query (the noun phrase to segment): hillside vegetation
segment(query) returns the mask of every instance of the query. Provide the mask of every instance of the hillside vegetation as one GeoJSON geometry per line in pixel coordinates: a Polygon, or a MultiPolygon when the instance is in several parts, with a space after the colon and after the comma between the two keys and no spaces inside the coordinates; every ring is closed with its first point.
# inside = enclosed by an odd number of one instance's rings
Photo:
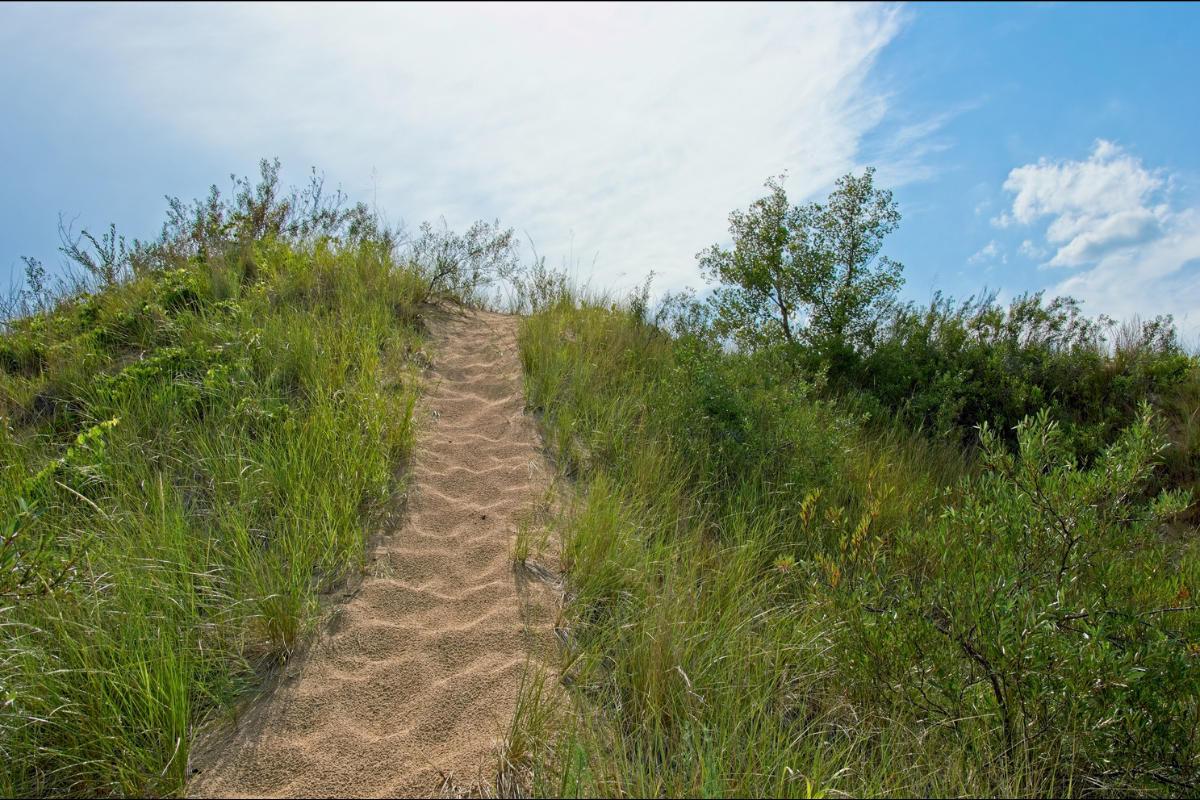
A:
{"type": "Polygon", "coordinates": [[[414,441],[423,336],[419,307],[433,292],[475,302],[480,269],[510,254],[512,235],[478,224],[466,238],[427,226],[408,248],[361,206],[344,210],[316,178],[305,192],[282,194],[276,164],[264,162],[261,182],[238,181],[230,201],[217,193],[193,205],[173,201],[161,238],[129,247],[116,234],[64,236],[64,250],[76,267],[73,278],[50,290],[40,263],[28,259],[29,288],[11,299],[0,355],[0,795],[170,795],[183,791],[194,729],[211,714],[230,714],[303,640],[319,616],[318,598],[362,565],[363,543],[403,487],[401,466],[414,441]]]}
{"type": "MultiPolygon", "coordinates": [[[[1170,317],[1117,322],[1088,318],[1072,299],[1025,295],[1002,307],[992,296],[918,306],[897,300],[904,267],[882,256],[885,237],[901,222],[895,202],[866,174],[842,178],[826,203],[792,206],[775,178],[765,198],[731,216],[732,247],[709,247],[698,256],[714,291],[650,302],[649,283],[622,299],[578,287],[540,261],[520,267],[513,232],[481,221],[460,236],[430,223],[408,236],[314,182],[302,192],[281,193],[277,165],[263,161],[261,180],[189,205],[172,200],[162,235],[150,243],[63,231],[74,276],[50,288],[40,262],[27,259],[27,289],[8,298],[0,347],[0,795],[179,795],[186,789],[189,747],[204,720],[234,716],[317,628],[323,596],[364,570],[363,545],[403,504],[405,459],[414,446],[424,353],[423,304],[437,296],[472,305],[500,304],[497,279],[518,313],[527,410],[538,415],[558,473],[560,565],[565,588],[555,652],[526,672],[516,717],[500,752],[497,790],[553,796],[1194,795],[1200,785],[1200,614],[1195,492],[1200,466],[1200,362],[1181,347],[1170,317]]],[[[546,548],[532,522],[515,533],[513,557],[529,561],[546,548]]]]}
{"type": "Polygon", "coordinates": [[[938,298],[926,309],[895,302],[900,266],[874,257],[900,216],[867,175],[843,179],[827,205],[792,208],[775,180],[769,197],[731,216],[734,249],[711,248],[699,257],[719,286],[706,303],[672,297],[652,315],[645,286],[622,303],[570,285],[565,276],[535,266],[519,289],[529,311],[519,334],[529,407],[542,414],[564,495],[562,566],[568,587],[560,623],[562,695],[543,673],[531,673],[507,749],[510,780],[544,795],[680,796],[1073,795],[1195,793],[1200,772],[1200,615],[1193,599],[1200,568],[1190,506],[1196,478],[1200,365],[1179,348],[1169,318],[1122,326],[1084,318],[1074,302],[1025,295],[1005,309],[988,298],[959,305],[938,298]]]}

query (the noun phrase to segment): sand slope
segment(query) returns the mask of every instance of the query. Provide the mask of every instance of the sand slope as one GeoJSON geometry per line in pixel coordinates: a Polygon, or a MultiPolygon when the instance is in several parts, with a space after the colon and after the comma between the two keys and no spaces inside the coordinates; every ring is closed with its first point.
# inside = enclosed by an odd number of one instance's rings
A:
{"type": "Polygon", "coordinates": [[[289,665],[288,678],[244,715],[236,728],[213,734],[197,749],[192,765],[199,770],[188,789],[192,796],[425,796],[454,789],[443,784],[449,775],[460,789],[490,780],[501,727],[511,719],[519,677],[531,645],[520,612],[534,588],[515,571],[508,546],[519,519],[550,471],[542,468],[533,421],[525,418],[515,340],[516,318],[489,312],[431,311],[434,362],[425,406],[429,415],[417,457],[407,521],[375,547],[376,569],[339,611],[315,645],[289,665]]]}

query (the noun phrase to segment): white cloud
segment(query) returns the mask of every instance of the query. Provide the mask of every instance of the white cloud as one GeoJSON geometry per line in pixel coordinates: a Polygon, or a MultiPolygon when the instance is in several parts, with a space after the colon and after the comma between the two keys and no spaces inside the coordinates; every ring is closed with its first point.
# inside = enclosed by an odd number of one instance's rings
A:
{"type": "Polygon", "coordinates": [[[959,116],[978,107],[973,104],[961,104],[946,111],[912,121],[902,108],[889,108],[889,116],[902,118],[906,121],[887,133],[880,143],[866,148],[870,161],[878,163],[877,184],[895,188],[911,182],[929,180],[936,176],[937,171],[927,157],[949,150],[954,144],[954,140],[942,133],[944,127],[959,116]]]}
{"type": "Polygon", "coordinates": [[[1025,239],[1018,249],[1018,253],[1032,259],[1039,259],[1046,255],[1047,251],[1034,245],[1033,240],[1025,239]]]}
{"type": "Polygon", "coordinates": [[[859,140],[883,115],[886,100],[862,89],[870,65],[901,25],[902,10],[890,5],[717,6],[491,5],[296,5],[115,6],[79,7],[67,14],[37,6],[9,9],[0,44],[43,69],[59,71],[128,114],[130,129],[171,136],[244,165],[250,157],[280,155],[295,177],[314,164],[359,197],[371,198],[370,172],[379,169],[378,204],[413,221],[445,215],[456,228],[482,216],[526,229],[553,263],[569,251],[569,230],[585,266],[597,251],[600,282],[657,270],[664,290],[697,281],[693,253],[726,236],[726,215],[762,195],[764,178],[788,170],[788,191],[797,201],[822,189],[855,164],[859,140]]]}
{"type": "Polygon", "coordinates": [[[989,244],[973,255],[967,260],[967,264],[973,266],[994,259],[999,252],[999,249],[994,239],[989,244]]]}
{"type": "Polygon", "coordinates": [[[1046,215],[1054,217],[1045,234],[1050,243],[1061,245],[1046,266],[1075,266],[1095,262],[1121,249],[1143,245],[1164,234],[1163,226],[1170,212],[1165,204],[1150,206],[1150,199],[1163,185],[1163,179],[1142,167],[1140,160],[1123,153],[1117,145],[1098,139],[1090,157],[1084,161],[1050,161],[1046,159],[1012,170],[1004,185],[1005,190],[1016,194],[1010,215],[1006,212],[991,221],[998,227],[1007,227],[1015,223],[1027,225],[1046,215]]]}
{"type": "MultiPolygon", "coordinates": [[[[1004,187],[1016,195],[1010,212],[992,221],[996,226],[1029,225],[1050,216],[1044,239],[1058,249],[1044,266],[1087,267],[1051,286],[1050,294],[1067,294],[1084,301],[1090,313],[1105,313],[1117,318],[1173,313],[1185,331],[1193,331],[1200,322],[1200,209],[1174,210],[1159,197],[1167,181],[1113,144],[1100,139],[1086,161],[1041,161],[1012,170],[1004,187]]],[[[1017,251],[1032,258],[1041,258],[1048,252],[1027,238],[1017,251]]]]}
{"type": "Polygon", "coordinates": [[[1185,335],[1194,335],[1200,325],[1200,213],[1194,208],[1172,215],[1162,236],[1142,247],[1121,249],[1104,256],[1091,269],[1077,273],[1053,287],[1049,293],[1068,295],[1084,300],[1092,313],[1106,313],[1118,319],[1139,315],[1145,317],[1161,314],[1173,314],[1185,335]]]}

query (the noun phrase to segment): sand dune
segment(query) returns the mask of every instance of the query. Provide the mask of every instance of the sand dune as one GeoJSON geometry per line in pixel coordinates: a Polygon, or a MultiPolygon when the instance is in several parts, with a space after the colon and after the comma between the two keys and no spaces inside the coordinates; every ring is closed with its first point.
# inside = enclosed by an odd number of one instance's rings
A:
{"type": "Polygon", "coordinates": [[[494,769],[494,747],[513,712],[519,676],[529,651],[528,606],[541,591],[515,572],[508,545],[519,520],[550,473],[542,468],[533,421],[525,417],[515,339],[516,318],[489,312],[431,311],[431,338],[436,356],[425,406],[430,418],[423,431],[407,518],[399,529],[382,537],[374,549],[375,569],[335,615],[317,642],[289,665],[288,678],[240,719],[237,728],[212,733],[197,748],[192,764],[199,770],[188,790],[194,796],[425,796],[489,783],[494,769]]]}

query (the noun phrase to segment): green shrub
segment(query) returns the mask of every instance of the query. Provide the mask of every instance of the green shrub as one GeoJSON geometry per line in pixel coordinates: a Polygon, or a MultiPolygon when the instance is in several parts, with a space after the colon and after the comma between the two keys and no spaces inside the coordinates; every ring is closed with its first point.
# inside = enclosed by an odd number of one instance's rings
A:
{"type": "Polygon", "coordinates": [[[1188,503],[1182,492],[1166,493],[1149,503],[1140,498],[1164,444],[1146,405],[1139,419],[1088,470],[1078,466],[1059,428],[1045,412],[1018,425],[1018,452],[1009,453],[990,429],[981,431],[984,473],[963,487],[961,503],[948,507],[937,524],[897,531],[892,545],[890,578],[875,586],[875,575],[841,585],[847,610],[857,602],[871,620],[852,627],[863,640],[850,646],[867,654],[880,654],[872,672],[882,692],[899,691],[926,722],[986,726],[1015,770],[1028,769],[1101,786],[1152,779],[1168,786],[1194,786],[1200,762],[1192,731],[1200,721],[1200,686],[1194,673],[1200,648],[1200,615],[1186,600],[1200,573],[1190,551],[1172,553],[1158,534],[1161,523],[1188,503]]]}
{"type": "MultiPolygon", "coordinates": [[[[899,226],[900,215],[890,192],[873,186],[873,169],[859,177],[844,175],[824,203],[790,206],[780,179],[768,180],[769,195],[730,215],[731,250],[714,245],[696,256],[707,279],[718,284],[706,302],[701,327],[745,356],[755,355],[758,368],[782,380],[797,379],[797,367],[839,399],[853,398],[860,412],[887,418],[898,417],[911,427],[954,438],[959,445],[973,446],[975,427],[986,422],[1012,444],[1014,427],[1024,418],[1046,409],[1058,421],[1073,453],[1084,461],[1099,456],[1135,418],[1143,400],[1161,407],[1195,366],[1181,348],[1170,316],[1118,325],[1109,319],[1089,320],[1072,298],[1045,299],[1041,293],[1021,295],[1004,309],[992,294],[958,304],[938,294],[927,307],[897,303],[894,293],[902,283],[902,265],[879,256],[885,237],[899,226]]],[[[1190,486],[1198,476],[1193,470],[1181,482],[1190,486]]]]}
{"type": "Polygon", "coordinates": [[[1066,297],[1046,302],[1041,293],[1017,297],[1005,310],[989,297],[956,305],[938,296],[926,309],[911,305],[895,308],[876,345],[854,369],[830,377],[878,403],[878,413],[897,414],[909,424],[971,443],[975,426],[988,422],[1010,444],[1018,421],[1044,410],[1057,421],[1073,454],[1086,460],[1098,456],[1137,416],[1138,406],[1145,401],[1163,402],[1191,370],[1191,362],[1178,343],[1170,318],[1107,327],[1083,316],[1076,302],[1066,297]]]}

